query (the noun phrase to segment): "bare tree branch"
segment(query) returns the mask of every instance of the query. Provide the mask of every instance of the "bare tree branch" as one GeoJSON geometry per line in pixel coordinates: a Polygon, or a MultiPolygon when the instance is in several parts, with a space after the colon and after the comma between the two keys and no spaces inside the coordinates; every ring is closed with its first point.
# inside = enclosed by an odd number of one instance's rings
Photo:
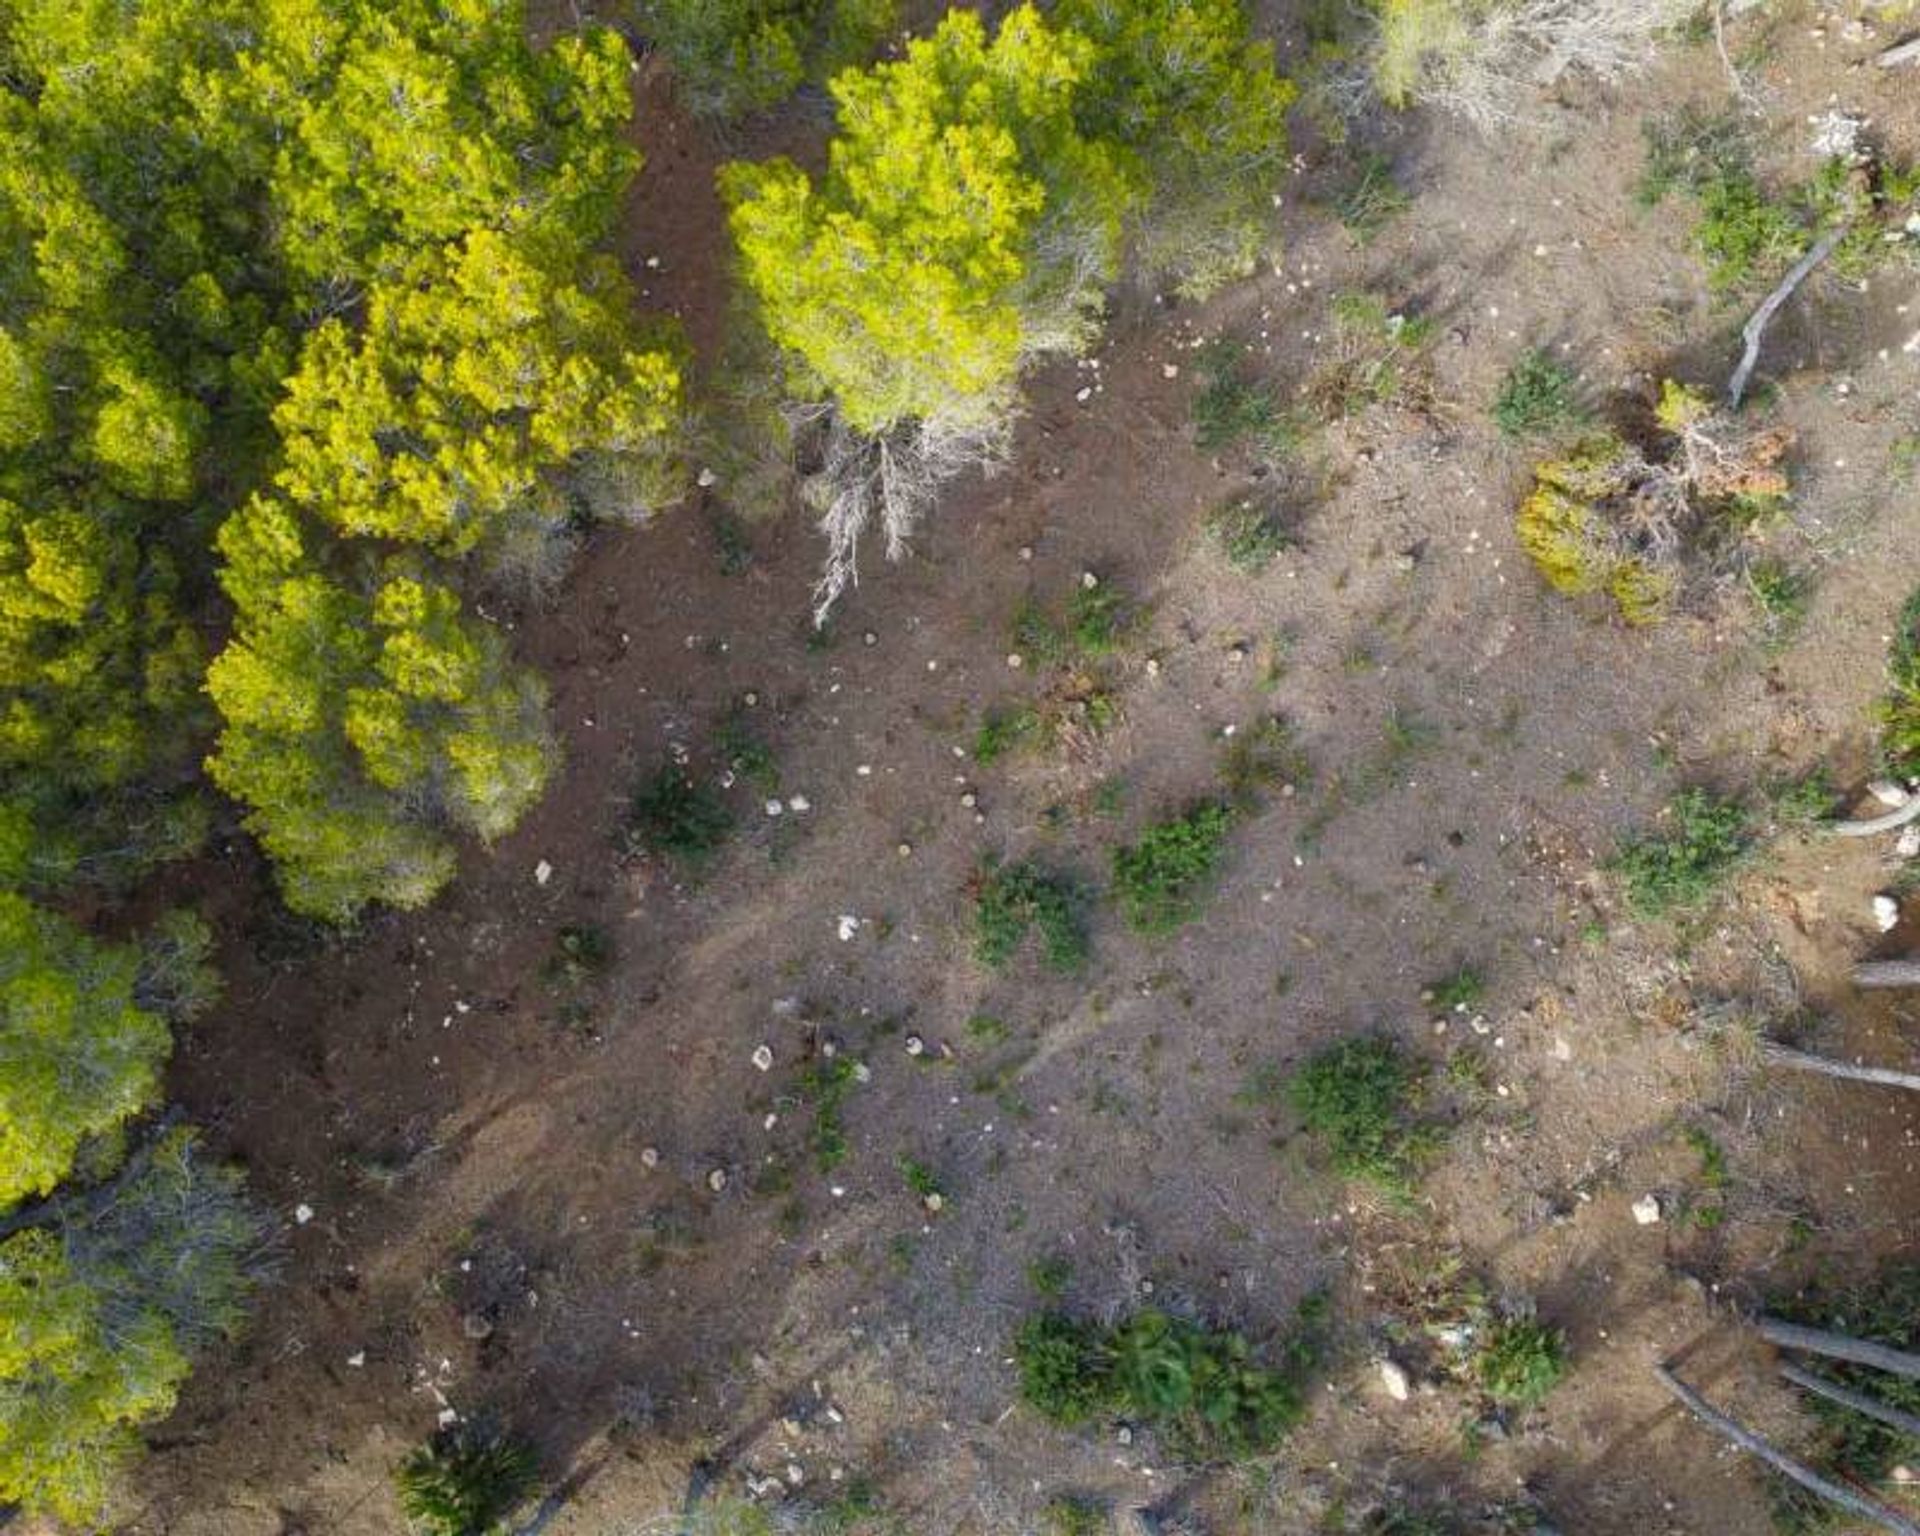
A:
{"type": "Polygon", "coordinates": [[[1888,1069],[1859,1066],[1797,1051],[1767,1040],[1760,1047],[1762,1058],[1771,1065],[1842,1079],[1920,1091],[1920,1076],[1888,1069]]]}
{"type": "Polygon", "coordinates": [[[1916,1438],[1920,1438],[1920,1417],[1890,1406],[1871,1396],[1790,1363],[1782,1363],[1779,1374],[1785,1379],[1827,1400],[1916,1438]]]}
{"type": "Polygon", "coordinates": [[[1776,1346],[1868,1366],[1910,1379],[1920,1380],[1920,1356],[1873,1342],[1764,1316],[1758,1320],[1757,1326],[1763,1338],[1776,1346]]]}
{"type": "Polygon", "coordinates": [[[1737,410],[1742,402],[1753,370],[1757,363],[1765,330],[1775,314],[1812,271],[1830,255],[1847,233],[1844,226],[1828,231],[1786,275],[1755,311],[1744,328],[1745,350],[1728,386],[1728,407],[1737,410]]]}

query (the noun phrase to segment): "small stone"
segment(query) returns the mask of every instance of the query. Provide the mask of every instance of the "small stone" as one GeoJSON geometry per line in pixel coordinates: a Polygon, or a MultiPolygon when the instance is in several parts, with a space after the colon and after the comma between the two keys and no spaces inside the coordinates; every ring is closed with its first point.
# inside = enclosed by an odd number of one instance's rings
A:
{"type": "Polygon", "coordinates": [[[1007,654],[1006,663],[1009,669],[1018,670],[1024,666],[1024,657],[1017,652],[1007,654]]]}
{"type": "Polygon", "coordinates": [[[639,1157],[642,1167],[651,1171],[658,1168],[661,1160],[661,1155],[658,1149],[652,1146],[646,1146],[641,1150],[639,1157]]]}
{"type": "Polygon", "coordinates": [[[1883,893],[1875,895],[1872,899],[1872,909],[1876,924],[1881,932],[1889,932],[1898,925],[1900,917],[1900,909],[1898,901],[1892,896],[1883,893]]]}
{"type": "Polygon", "coordinates": [[[863,1085],[869,1083],[872,1078],[872,1072],[870,1066],[865,1061],[856,1061],[853,1065],[853,1074],[855,1081],[863,1085]]]}
{"type": "Polygon", "coordinates": [[[1656,1194],[1648,1193],[1635,1200],[1630,1208],[1636,1223],[1643,1226],[1650,1226],[1660,1222],[1663,1213],[1660,1199],[1656,1194]]]}
{"type": "Polygon", "coordinates": [[[960,800],[963,806],[970,809],[975,807],[979,801],[976,791],[968,790],[962,793],[960,800]]]}
{"type": "Polygon", "coordinates": [[[366,1361],[366,1353],[363,1349],[346,1357],[346,1365],[352,1368],[364,1368],[366,1361]]]}
{"type": "Polygon", "coordinates": [[[897,852],[899,856],[903,858],[910,857],[913,852],[913,847],[911,843],[903,841],[897,845],[897,852]]]}
{"type": "Polygon", "coordinates": [[[1912,858],[1920,855],[1920,825],[1909,825],[1901,830],[1896,840],[1895,853],[1902,858],[1912,858]]]}
{"type": "Polygon", "coordinates": [[[1566,1062],[1571,1061],[1573,1053],[1569,1042],[1563,1038],[1557,1037],[1553,1042],[1552,1051],[1553,1056],[1557,1061],[1566,1062]]]}
{"type": "Polygon", "coordinates": [[[296,1206],[293,1214],[296,1225],[307,1225],[313,1218],[315,1213],[312,1207],[305,1203],[301,1203],[296,1206]]]}
{"type": "Polygon", "coordinates": [[[777,817],[783,814],[785,808],[782,801],[777,798],[769,798],[765,803],[765,814],[769,817],[777,817]]]}
{"type": "Polygon", "coordinates": [[[1077,402],[1085,403],[1090,399],[1093,392],[1090,386],[1084,387],[1077,391],[1075,397],[1077,402]]]}
{"type": "Polygon", "coordinates": [[[931,1213],[937,1214],[942,1210],[944,1203],[943,1197],[938,1191],[928,1193],[924,1198],[923,1202],[926,1209],[931,1213]]]}
{"type": "Polygon", "coordinates": [[[805,795],[795,795],[790,797],[787,803],[788,809],[797,814],[803,814],[811,810],[810,800],[805,795]]]}
{"type": "Polygon", "coordinates": [[[909,1034],[904,1040],[904,1047],[908,1056],[919,1057],[925,1053],[925,1043],[922,1037],[915,1034],[909,1034]]]}
{"type": "Polygon", "coordinates": [[[459,1415],[456,1409],[449,1407],[440,1410],[437,1416],[437,1424],[443,1429],[450,1428],[459,1422],[459,1415]]]}
{"type": "Polygon", "coordinates": [[[860,919],[852,915],[841,915],[838,920],[837,931],[838,937],[841,942],[849,942],[857,933],[861,924],[860,919]]]}
{"type": "Polygon", "coordinates": [[[536,865],[534,871],[534,876],[537,886],[544,887],[548,884],[553,872],[553,866],[546,860],[541,858],[536,865]]]}
{"type": "Polygon", "coordinates": [[[1133,1432],[1130,1426],[1122,1425],[1117,1431],[1116,1438],[1118,1443],[1124,1446],[1133,1444],[1133,1432]]]}
{"type": "Polygon", "coordinates": [[[1031,545],[1021,546],[1019,553],[1019,558],[1024,562],[1030,562],[1034,556],[1034,551],[1031,545]]]}
{"type": "Polygon", "coordinates": [[[1379,1372],[1382,1385],[1388,1396],[1396,1402],[1406,1402],[1410,1397],[1411,1381],[1405,1369],[1392,1359],[1382,1359],[1379,1364],[1379,1372]]]}
{"type": "Polygon", "coordinates": [[[1171,380],[1176,379],[1180,373],[1180,368],[1178,364],[1168,363],[1162,366],[1163,379],[1171,380]]]}
{"type": "Polygon", "coordinates": [[[1147,676],[1151,678],[1158,677],[1161,671],[1161,663],[1157,657],[1149,657],[1145,659],[1144,668],[1147,676]]]}
{"type": "Polygon", "coordinates": [[[1082,573],[1081,585],[1084,590],[1092,590],[1099,585],[1099,577],[1093,572],[1089,570],[1082,573]]]}
{"type": "Polygon", "coordinates": [[[863,631],[862,640],[864,645],[870,647],[877,645],[878,639],[877,633],[871,630],[863,631]]]}
{"type": "Polygon", "coordinates": [[[717,483],[717,476],[711,468],[703,467],[697,476],[697,485],[701,488],[710,488],[717,483]]]}
{"type": "Polygon", "coordinates": [[[715,1168],[707,1175],[707,1183],[709,1188],[713,1193],[718,1194],[724,1191],[728,1182],[728,1174],[724,1168],[715,1168]]]}
{"type": "Polygon", "coordinates": [[[752,1064],[758,1070],[764,1073],[770,1071],[774,1062],[774,1055],[770,1046],[763,1043],[754,1050],[751,1057],[752,1064]]]}
{"type": "Polygon", "coordinates": [[[1920,1480],[1920,1474],[1904,1464],[1900,1464],[1891,1469],[1890,1476],[1892,1481],[1904,1485],[1910,1485],[1920,1480]]]}

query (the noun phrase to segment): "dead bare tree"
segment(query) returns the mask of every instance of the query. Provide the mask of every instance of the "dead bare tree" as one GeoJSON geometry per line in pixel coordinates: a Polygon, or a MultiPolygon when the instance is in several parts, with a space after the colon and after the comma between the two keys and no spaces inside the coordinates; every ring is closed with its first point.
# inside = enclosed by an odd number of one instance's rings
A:
{"type": "Polygon", "coordinates": [[[1762,1043],[1760,1050],[1762,1059],[1771,1065],[1822,1075],[1833,1078],[1920,1091],[1920,1076],[1888,1069],[1855,1065],[1801,1052],[1769,1041],[1762,1043]]]}

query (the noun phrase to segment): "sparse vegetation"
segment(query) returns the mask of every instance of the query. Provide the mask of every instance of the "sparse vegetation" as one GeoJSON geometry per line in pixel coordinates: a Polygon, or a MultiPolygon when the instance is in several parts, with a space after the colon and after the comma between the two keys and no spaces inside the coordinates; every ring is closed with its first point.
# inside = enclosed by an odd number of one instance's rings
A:
{"type": "Polygon", "coordinates": [[[1577,381],[1571,369],[1543,349],[1535,348],[1523,354],[1505,376],[1493,405],[1494,420],[1505,437],[1516,439],[1550,436],[1576,425],[1585,417],[1577,394],[1577,381]]]}
{"type": "Polygon", "coordinates": [[[1196,1453],[1237,1458],[1273,1448],[1298,1421],[1304,1410],[1304,1377],[1317,1353],[1309,1337],[1296,1338],[1285,1368],[1259,1366],[1247,1341],[1239,1334],[1216,1332],[1155,1309],[1143,1309],[1108,1327],[1049,1311],[1027,1318],[1015,1337],[1015,1355],[1024,1400],[1047,1418],[1075,1426],[1103,1412],[1147,1420],[1196,1453]]]}
{"type": "Polygon", "coordinates": [[[723,799],[679,764],[667,763],[642,782],[633,796],[627,834],[633,847],[680,861],[697,870],[722,846],[733,829],[733,816],[723,799]]]}
{"type": "Polygon", "coordinates": [[[1297,542],[1277,514],[1247,498],[1239,498],[1222,504],[1207,516],[1207,530],[1226,559],[1233,567],[1249,575],[1257,575],[1266,570],[1278,555],[1296,546],[1297,542]]]}
{"type": "Polygon", "coordinates": [[[1227,807],[1215,801],[1201,801],[1180,815],[1150,825],[1135,842],[1116,849],[1113,855],[1113,890],[1125,919],[1136,931],[1149,934],[1167,933],[1198,916],[1200,895],[1218,872],[1232,815],[1227,807]]]}
{"type": "Polygon", "coordinates": [[[1287,1095],[1306,1133],[1323,1145],[1335,1169],[1346,1177],[1362,1180],[1390,1194],[1404,1195],[1436,1149],[1433,1131],[1416,1118],[1416,1097],[1426,1072],[1389,1039],[1368,1037],[1341,1042],[1313,1056],[1288,1082],[1287,1095]]]}
{"type": "Polygon", "coordinates": [[[1677,795],[1667,809],[1659,830],[1623,842],[1607,867],[1621,880],[1629,907],[1641,917],[1657,917],[1701,904],[1745,859],[1755,844],[1750,813],[1739,800],[1722,797],[1705,788],[1690,788],[1677,795]]]}
{"type": "Polygon", "coordinates": [[[1046,963],[1055,970],[1072,971],[1086,963],[1087,939],[1083,914],[1085,898],[1077,883],[1027,860],[981,872],[974,885],[977,956],[989,966],[1006,965],[1032,928],[1038,930],[1046,963]]]}
{"type": "Polygon", "coordinates": [[[1537,1405],[1551,1392],[1566,1372],[1564,1336],[1529,1317],[1513,1317],[1496,1320],[1479,1338],[1472,1363],[1475,1379],[1491,1400],[1503,1407],[1523,1410],[1537,1405]]]}
{"type": "Polygon", "coordinates": [[[1920,589],[1915,591],[1904,603],[1890,647],[1888,663],[1888,689],[1878,706],[1881,758],[1889,772],[1903,778],[1920,778],[1920,589]]]}

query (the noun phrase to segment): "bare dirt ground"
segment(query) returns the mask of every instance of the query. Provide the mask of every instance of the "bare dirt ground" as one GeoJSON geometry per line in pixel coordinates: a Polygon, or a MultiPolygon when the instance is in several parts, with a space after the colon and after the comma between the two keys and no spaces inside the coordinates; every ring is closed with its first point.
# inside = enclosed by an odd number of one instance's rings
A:
{"type": "MultiPolygon", "coordinates": [[[[1899,1095],[1765,1075],[1699,1018],[1713,998],[1795,995],[1835,1019],[1827,1048],[1900,1067],[1914,1059],[1911,1008],[1852,994],[1845,968],[1870,946],[1878,848],[1792,841],[1684,932],[1630,923],[1595,867],[1682,782],[1738,786],[1828,760],[1843,784],[1864,778],[1891,617],[1917,578],[1915,492],[1889,476],[1889,445],[1920,428],[1920,278],[1896,271],[1862,291],[1821,280],[1769,346],[1774,414],[1797,429],[1795,522],[1782,548],[1819,575],[1804,628],[1770,652],[1736,610],[1630,634],[1546,593],[1513,540],[1510,515],[1529,462],[1487,419],[1497,381],[1527,345],[1564,346],[1596,400],[1725,375],[1740,314],[1709,299],[1680,204],[1634,205],[1645,116],[1728,90],[1712,46],[1690,47],[1630,91],[1574,94],[1504,144],[1418,118],[1382,130],[1410,208],[1362,245],[1323,210],[1344,152],[1305,141],[1276,267],[1199,309],[1125,293],[1098,356],[1035,378],[1012,469],[954,490],[904,566],[871,566],[823,642],[804,627],[817,544],[799,513],[745,531],[751,558],[721,558],[725,481],[647,530],[598,533],[556,601],[517,620],[525,652],[548,675],[568,766],[544,804],[433,908],[325,945],[276,918],[243,845],[210,878],[232,995],[181,1043],[174,1085],[289,1219],[285,1273],[244,1345],[200,1373],[143,1477],[131,1529],[194,1536],[391,1532],[390,1468],[445,1409],[498,1408],[571,1495],[547,1529],[616,1536],[673,1513],[700,1476],[818,1499],[864,1476],[907,1531],[1021,1533],[1063,1489],[1182,1512],[1216,1532],[1338,1531],[1392,1487],[1488,1502],[1528,1491],[1560,1531],[1582,1535],[1764,1531],[1763,1486],[1663,1398],[1649,1366],[1677,1355],[1696,1381],[1790,1435],[1790,1407],[1732,1321],[1736,1307],[1818,1271],[1912,1248],[1915,1124],[1899,1095]],[[1016,1407],[1008,1340],[1034,1299],[1029,1264],[1068,1256],[1073,1306],[1117,1310],[1142,1290],[1265,1338],[1316,1288],[1331,1287],[1346,1351],[1302,1432],[1271,1462],[1212,1474],[1170,1464],[1151,1438],[1057,1432],[1016,1407]],[[1432,411],[1371,410],[1326,432],[1300,547],[1255,578],[1234,573],[1199,535],[1205,512],[1248,487],[1244,464],[1192,447],[1193,343],[1242,335],[1284,386],[1315,365],[1334,293],[1365,288],[1434,321],[1432,411]],[[1279,712],[1296,728],[1312,777],[1242,826],[1204,918],[1166,940],[1139,939],[1102,911],[1083,977],[974,961],[966,883],[983,858],[1038,851],[1092,876],[1143,821],[1215,786],[1222,731],[1279,712]],[[1382,1026],[1440,1062],[1471,1057],[1484,1098],[1411,1211],[1354,1196],[1317,1167],[1258,1083],[1329,1040],[1382,1026]],[[1457,1388],[1388,1400],[1368,1359],[1393,1286],[1454,1247],[1498,1292],[1531,1296],[1573,1346],[1569,1381],[1507,1438],[1470,1444],[1457,1388]],[[1075,751],[968,759],[982,711],[1040,686],[1007,660],[1017,606],[1061,603],[1090,570],[1147,616],[1118,661],[1119,722],[1075,751]],[[745,830],[699,878],[619,851],[634,782],[675,752],[709,765],[718,724],[736,709],[777,752],[781,815],[744,783],[729,792],[745,830]],[[1633,1222],[1634,1197],[1687,1188],[1692,1123],[1728,1148],[1731,1218],[1714,1229],[1633,1222]],[[845,1099],[846,1161],[820,1172],[804,1075],[829,1046],[869,1069],[845,1099]],[[1484,1035],[1459,1018],[1437,1035],[1421,988],[1466,963],[1488,979],[1484,1035]],[[615,946],[607,973],[571,991],[548,975],[562,925],[604,928],[615,946]],[[903,1155],[938,1171],[945,1207],[929,1215],[897,1170],[903,1155]]],[[[623,247],[636,276],[712,356],[726,315],[724,242],[706,142],[647,69],[636,131],[648,154],[623,247]]],[[[1864,112],[1887,142],[1920,154],[1915,77],[1857,67],[1875,41],[1789,4],[1751,78],[1787,150],[1829,103],[1864,112]]],[[[765,142],[817,142],[819,111],[800,107],[765,142]]]]}

